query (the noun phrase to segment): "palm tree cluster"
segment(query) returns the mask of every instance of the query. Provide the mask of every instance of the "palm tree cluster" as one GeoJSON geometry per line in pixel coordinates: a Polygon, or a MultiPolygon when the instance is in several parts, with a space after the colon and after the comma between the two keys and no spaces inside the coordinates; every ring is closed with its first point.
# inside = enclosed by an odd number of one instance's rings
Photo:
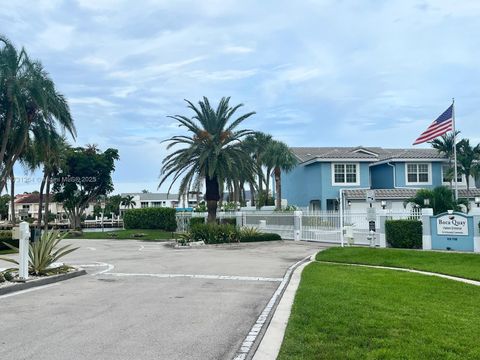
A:
{"type": "Polygon", "coordinates": [[[169,149],[178,145],[182,147],[170,153],[163,161],[159,187],[168,180],[171,180],[169,192],[176,180],[180,180],[179,194],[187,194],[192,190],[198,193],[204,183],[209,223],[215,221],[218,204],[223,197],[224,190],[229,190],[235,203],[242,203],[245,199],[245,185],[248,184],[252,193],[262,194],[265,185],[267,197],[269,190],[271,173],[275,174],[276,182],[277,208],[281,207],[281,195],[280,178],[282,170],[287,171],[291,170],[296,164],[296,158],[286,144],[273,140],[270,135],[247,129],[238,129],[242,122],[256,113],[250,112],[237,116],[237,112],[243,105],[230,106],[230,97],[225,97],[221,99],[216,109],[212,107],[208,99],[204,97],[197,106],[187,100],[187,107],[195,113],[191,118],[181,115],[170,116],[189,132],[185,135],[176,135],[167,140],[169,149]]]}
{"type": "MultiPolygon", "coordinates": [[[[76,131],[67,101],[63,95],[57,91],[55,84],[38,60],[31,59],[24,48],[19,50],[5,37],[0,36],[0,194],[7,186],[7,182],[10,178],[11,204],[11,209],[14,209],[14,165],[19,161],[28,171],[43,167],[43,176],[40,188],[40,201],[38,223],[41,224],[44,189],[48,194],[50,189],[50,180],[56,169],[61,164],[63,151],[66,145],[64,136],[67,132],[75,139],[76,131]]],[[[45,208],[48,209],[48,196],[45,199],[45,208]]],[[[12,211],[12,221],[15,222],[14,211],[12,211]]],[[[47,210],[44,219],[48,218],[47,210]]]]}
{"type": "Polygon", "coordinates": [[[462,139],[455,144],[455,139],[459,132],[457,131],[455,135],[453,132],[445,134],[431,142],[432,147],[438,150],[442,154],[448,158],[448,171],[445,177],[447,178],[451,185],[454,179],[454,166],[453,162],[454,158],[454,150],[456,145],[457,157],[457,172],[459,176],[463,175],[465,178],[467,189],[467,196],[470,197],[470,180],[472,177],[476,179],[480,177],[480,143],[475,146],[471,145],[469,139],[462,139]]]}

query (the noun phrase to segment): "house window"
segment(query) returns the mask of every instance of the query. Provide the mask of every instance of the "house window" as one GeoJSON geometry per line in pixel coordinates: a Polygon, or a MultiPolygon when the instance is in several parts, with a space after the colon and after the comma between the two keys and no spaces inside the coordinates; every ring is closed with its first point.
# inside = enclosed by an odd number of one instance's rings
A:
{"type": "Polygon", "coordinates": [[[354,163],[347,163],[343,164],[335,163],[333,166],[333,185],[343,185],[347,184],[354,185],[359,185],[359,168],[358,164],[354,163]]]}
{"type": "Polygon", "coordinates": [[[141,202],[141,208],[148,208],[148,202],[141,202]]]}
{"type": "Polygon", "coordinates": [[[407,184],[430,184],[430,173],[431,171],[429,163],[421,163],[415,164],[411,163],[407,165],[407,184]]]}
{"type": "MultiPolygon", "coordinates": [[[[454,168],[446,164],[442,165],[442,181],[444,184],[448,184],[452,181],[453,182],[454,181],[454,177],[453,170],[454,168]]],[[[462,183],[464,178],[461,173],[460,175],[457,171],[457,181],[458,183],[462,183]]]]}
{"type": "Polygon", "coordinates": [[[160,201],[157,202],[157,201],[153,202],[152,203],[152,207],[162,207],[162,202],[160,201]]]}

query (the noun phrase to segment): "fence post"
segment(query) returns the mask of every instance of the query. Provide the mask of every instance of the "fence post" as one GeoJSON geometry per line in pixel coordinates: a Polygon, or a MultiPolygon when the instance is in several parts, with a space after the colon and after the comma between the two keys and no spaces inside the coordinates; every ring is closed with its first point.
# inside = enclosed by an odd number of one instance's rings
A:
{"type": "Polygon", "coordinates": [[[302,236],[302,211],[294,211],[294,240],[297,241],[301,240],[302,236]]]}
{"type": "Polygon", "coordinates": [[[236,211],[238,212],[235,212],[236,221],[236,225],[238,228],[242,228],[243,226],[243,213],[240,211],[236,211]]]}
{"type": "Polygon", "coordinates": [[[19,224],[19,276],[20,280],[28,280],[28,272],[29,252],[29,248],[30,228],[28,223],[24,221],[19,224]]]}
{"type": "Polygon", "coordinates": [[[387,210],[383,209],[379,211],[379,247],[381,248],[385,248],[387,247],[386,236],[385,223],[387,219],[387,210]]]}
{"type": "Polygon", "coordinates": [[[423,208],[422,211],[422,215],[421,217],[423,233],[422,238],[422,246],[423,250],[430,250],[432,249],[431,238],[431,234],[430,217],[433,216],[433,209],[431,208],[423,208]]]}
{"type": "Polygon", "coordinates": [[[470,210],[470,214],[471,214],[473,218],[474,236],[474,252],[480,252],[480,234],[479,230],[480,214],[480,208],[476,207],[475,207],[470,210]]]}

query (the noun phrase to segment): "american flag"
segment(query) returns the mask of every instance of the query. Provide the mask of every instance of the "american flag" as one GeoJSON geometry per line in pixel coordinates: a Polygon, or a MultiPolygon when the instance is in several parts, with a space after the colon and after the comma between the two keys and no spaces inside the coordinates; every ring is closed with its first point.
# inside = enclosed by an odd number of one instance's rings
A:
{"type": "Polygon", "coordinates": [[[453,130],[453,104],[448,108],[417,138],[413,144],[414,145],[420,144],[434,139],[439,136],[443,135],[449,131],[453,130]]]}

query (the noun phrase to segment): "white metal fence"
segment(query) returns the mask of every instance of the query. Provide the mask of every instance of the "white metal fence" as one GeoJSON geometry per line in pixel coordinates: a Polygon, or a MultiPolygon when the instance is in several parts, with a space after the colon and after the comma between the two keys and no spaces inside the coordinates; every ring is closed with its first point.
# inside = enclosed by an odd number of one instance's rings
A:
{"type": "MultiPolygon", "coordinates": [[[[355,244],[369,244],[370,231],[369,226],[369,218],[366,207],[364,211],[345,211],[343,215],[335,211],[318,211],[314,212],[304,211],[287,212],[265,211],[220,212],[216,215],[220,221],[226,218],[236,218],[239,226],[256,228],[262,232],[270,232],[279,234],[283,239],[292,239],[296,238],[301,240],[337,243],[341,243],[343,231],[350,226],[355,244]],[[297,237],[294,236],[297,231],[297,237]]],[[[376,232],[380,231],[380,216],[391,220],[406,219],[414,219],[421,220],[421,209],[415,209],[400,211],[388,210],[376,211],[375,224],[376,232]]],[[[202,217],[206,219],[207,213],[177,213],[177,225],[178,231],[188,231],[191,217],[202,217]]]]}

